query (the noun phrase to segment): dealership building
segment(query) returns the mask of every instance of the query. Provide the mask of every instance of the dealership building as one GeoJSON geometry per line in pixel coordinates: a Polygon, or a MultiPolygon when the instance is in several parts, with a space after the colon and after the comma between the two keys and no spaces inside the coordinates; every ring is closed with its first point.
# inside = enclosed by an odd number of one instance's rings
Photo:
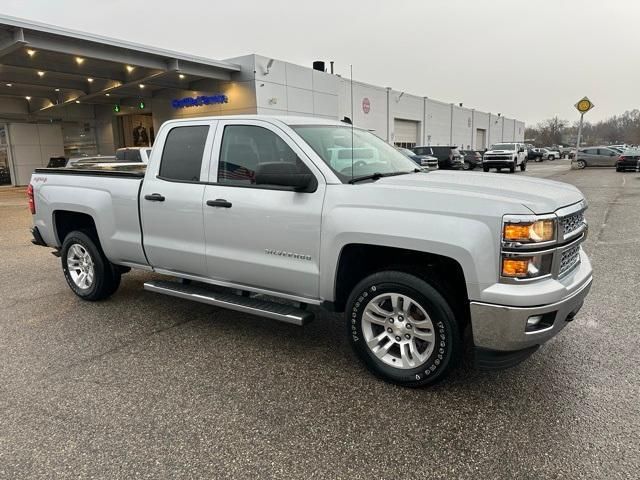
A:
{"type": "Polygon", "coordinates": [[[399,146],[430,145],[456,145],[464,148],[481,150],[493,143],[524,140],[524,123],[515,119],[425,97],[344,78],[327,71],[322,61],[304,66],[253,54],[224,60],[215,60],[126,42],[0,15],[0,185],[26,185],[34,168],[47,165],[51,157],[89,155],[112,155],[118,147],[151,146],[160,125],[168,119],[209,115],[253,114],[314,116],[333,119],[351,118],[356,127],[367,129],[389,142],[399,146]]]}

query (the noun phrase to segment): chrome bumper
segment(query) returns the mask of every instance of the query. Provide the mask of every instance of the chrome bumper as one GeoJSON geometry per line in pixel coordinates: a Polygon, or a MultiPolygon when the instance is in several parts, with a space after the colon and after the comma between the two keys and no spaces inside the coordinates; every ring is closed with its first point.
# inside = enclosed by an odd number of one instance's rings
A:
{"type": "Polygon", "coordinates": [[[517,307],[475,302],[470,302],[470,308],[474,345],[479,348],[501,351],[517,351],[543,344],[562,330],[573,318],[582,305],[584,300],[590,289],[592,282],[592,276],[581,288],[557,303],[531,307],[517,307]],[[539,315],[544,317],[546,327],[533,331],[526,331],[527,321],[530,317],[539,315]]]}

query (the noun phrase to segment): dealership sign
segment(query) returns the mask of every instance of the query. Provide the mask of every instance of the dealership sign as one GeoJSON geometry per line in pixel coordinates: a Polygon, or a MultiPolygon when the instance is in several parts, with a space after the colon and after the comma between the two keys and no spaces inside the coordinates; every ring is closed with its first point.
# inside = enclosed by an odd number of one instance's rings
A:
{"type": "Polygon", "coordinates": [[[371,106],[370,101],[366,96],[362,101],[362,109],[365,114],[368,114],[370,111],[371,106]]]}
{"type": "Polygon", "coordinates": [[[228,97],[223,94],[217,94],[219,95],[207,96],[187,97],[180,99],[174,99],[171,103],[172,107],[176,109],[201,106],[208,105],[228,103],[228,97]]]}

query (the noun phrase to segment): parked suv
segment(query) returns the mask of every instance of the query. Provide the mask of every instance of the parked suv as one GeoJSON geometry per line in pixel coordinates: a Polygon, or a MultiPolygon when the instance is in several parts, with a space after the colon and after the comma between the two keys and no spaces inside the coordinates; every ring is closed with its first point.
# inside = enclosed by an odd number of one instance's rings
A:
{"type": "Polygon", "coordinates": [[[464,158],[457,146],[417,146],[412,149],[417,155],[427,155],[435,157],[438,159],[438,163],[439,169],[462,169],[464,164],[464,158]]]}
{"type": "Polygon", "coordinates": [[[518,143],[500,143],[492,145],[490,149],[483,155],[483,171],[488,172],[492,167],[499,171],[503,168],[508,168],[512,174],[518,166],[522,171],[526,171],[526,162],[527,162],[524,144],[518,143]]]}
{"type": "Polygon", "coordinates": [[[406,148],[395,147],[398,151],[415,162],[423,168],[430,170],[438,170],[438,159],[432,156],[424,155],[419,155],[415,153],[411,150],[406,148]]]}

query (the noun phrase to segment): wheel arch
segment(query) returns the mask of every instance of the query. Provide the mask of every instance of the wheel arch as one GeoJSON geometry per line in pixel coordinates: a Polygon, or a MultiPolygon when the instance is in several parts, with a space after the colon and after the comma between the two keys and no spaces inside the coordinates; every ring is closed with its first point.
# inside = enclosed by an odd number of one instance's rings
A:
{"type": "Polygon", "coordinates": [[[341,249],[335,274],[333,309],[338,312],[344,311],[349,294],[359,281],[374,273],[387,270],[393,270],[408,273],[424,280],[441,293],[449,303],[463,329],[470,324],[469,299],[464,271],[461,264],[455,259],[445,255],[402,248],[379,245],[355,243],[346,244],[341,249]]]}
{"type": "Polygon", "coordinates": [[[76,230],[80,230],[86,232],[100,247],[100,239],[94,218],[89,214],[81,212],[68,210],[55,210],[52,215],[52,222],[57,245],[61,246],[64,240],[69,233],[76,230]]]}

